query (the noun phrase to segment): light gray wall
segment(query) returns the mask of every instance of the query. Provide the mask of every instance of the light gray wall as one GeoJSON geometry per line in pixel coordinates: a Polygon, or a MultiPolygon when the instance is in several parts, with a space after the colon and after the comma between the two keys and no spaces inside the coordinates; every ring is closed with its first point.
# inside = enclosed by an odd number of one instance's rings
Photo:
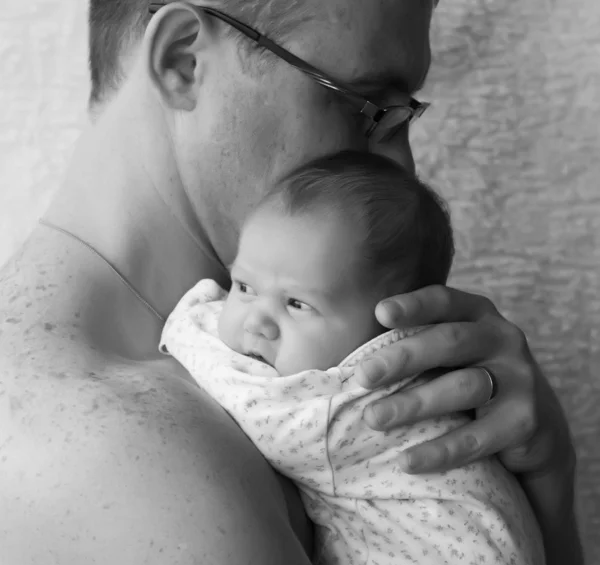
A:
{"type": "Polygon", "coordinates": [[[57,185],[84,120],[87,91],[86,47],[86,0],[1,0],[0,19],[0,265],[27,234],[31,226],[46,206],[50,195],[57,185]]]}

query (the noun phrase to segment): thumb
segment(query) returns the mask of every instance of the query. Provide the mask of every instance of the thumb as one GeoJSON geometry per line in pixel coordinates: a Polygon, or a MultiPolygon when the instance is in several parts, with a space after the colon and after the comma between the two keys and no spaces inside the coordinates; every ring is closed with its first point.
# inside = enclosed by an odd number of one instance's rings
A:
{"type": "Polygon", "coordinates": [[[555,453],[554,447],[555,443],[552,433],[539,433],[517,447],[506,449],[498,454],[501,461],[506,468],[514,474],[531,473],[544,473],[548,469],[553,467],[554,461],[561,454],[555,453]]]}

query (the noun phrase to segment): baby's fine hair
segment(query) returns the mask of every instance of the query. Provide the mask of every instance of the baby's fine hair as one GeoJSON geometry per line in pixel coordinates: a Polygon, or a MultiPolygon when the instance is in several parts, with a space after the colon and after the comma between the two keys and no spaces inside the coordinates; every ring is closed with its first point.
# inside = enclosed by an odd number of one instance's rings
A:
{"type": "Polygon", "coordinates": [[[277,199],[283,207],[284,212],[293,215],[321,211],[338,213],[364,232],[361,273],[366,278],[363,282],[391,293],[409,292],[428,285],[446,283],[451,267],[454,254],[453,234],[449,214],[443,200],[430,188],[411,173],[390,159],[378,155],[353,151],[346,151],[316,159],[300,167],[280,180],[268,194],[266,199],[277,199]]]}

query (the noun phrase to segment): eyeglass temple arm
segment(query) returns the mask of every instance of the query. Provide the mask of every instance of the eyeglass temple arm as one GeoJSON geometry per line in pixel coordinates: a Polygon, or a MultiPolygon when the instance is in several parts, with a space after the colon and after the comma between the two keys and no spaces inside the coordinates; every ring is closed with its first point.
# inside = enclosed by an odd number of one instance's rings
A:
{"type": "MultiPolygon", "coordinates": [[[[291,65],[308,75],[318,83],[325,87],[336,91],[351,99],[361,106],[361,112],[372,119],[377,120],[381,109],[377,106],[339,82],[334,80],[321,71],[274,42],[253,28],[217,10],[207,7],[191,5],[195,10],[205,12],[235,28],[260,46],[270,51],[291,65]]],[[[149,13],[154,14],[167,3],[164,2],[150,2],[149,13]]]]}

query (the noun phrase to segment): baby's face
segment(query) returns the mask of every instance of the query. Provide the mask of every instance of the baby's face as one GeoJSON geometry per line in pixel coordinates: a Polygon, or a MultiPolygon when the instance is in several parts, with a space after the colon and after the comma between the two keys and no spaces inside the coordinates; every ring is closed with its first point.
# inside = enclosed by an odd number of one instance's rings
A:
{"type": "Polygon", "coordinates": [[[275,204],[270,203],[261,207],[247,222],[242,232],[237,256],[231,270],[232,286],[219,321],[220,338],[230,347],[243,354],[262,358],[283,376],[310,369],[325,370],[336,365],[355,349],[380,332],[373,313],[379,297],[360,288],[356,273],[361,244],[357,230],[334,214],[308,214],[292,217],[282,213],[275,204]]]}

